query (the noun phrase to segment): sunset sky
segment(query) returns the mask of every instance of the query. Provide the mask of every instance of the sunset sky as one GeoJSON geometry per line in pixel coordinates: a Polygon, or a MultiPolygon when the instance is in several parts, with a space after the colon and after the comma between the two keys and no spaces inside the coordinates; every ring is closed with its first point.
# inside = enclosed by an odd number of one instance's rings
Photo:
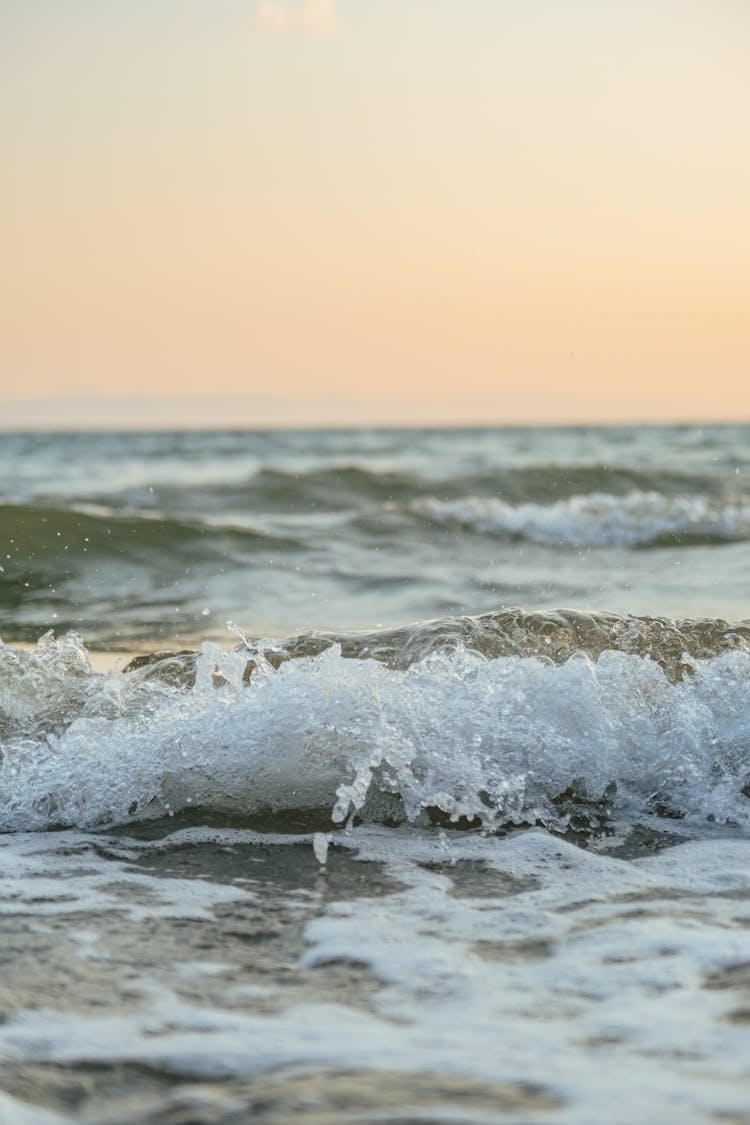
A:
{"type": "Polygon", "coordinates": [[[0,0],[0,425],[168,423],[483,422],[750,418],[750,3],[743,0],[423,0],[0,0]]]}

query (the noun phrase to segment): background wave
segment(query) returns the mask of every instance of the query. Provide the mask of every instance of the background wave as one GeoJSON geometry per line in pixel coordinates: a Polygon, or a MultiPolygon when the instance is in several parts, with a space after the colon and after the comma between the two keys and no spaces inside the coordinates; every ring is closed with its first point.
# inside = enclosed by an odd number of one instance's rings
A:
{"type": "Polygon", "coordinates": [[[510,603],[545,610],[561,605],[667,617],[745,617],[750,543],[750,429],[741,427],[586,427],[493,430],[5,435],[0,446],[0,632],[5,639],[33,641],[48,628],[79,630],[89,643],[122,650],[222,638],[228,618],[273,635],[330,628],[340,632],[393,626],[405,621],[479,614],[510,603]]]}
{"type": "Polygon", "coordinates": [[[549,504],[527,503],[514,506],[499,498],[471,496],[452,501],[429,498],[412,502],[413,510],[428,520],[462,526],[483,534],[522,538],[538,543],[563,547],[624,547],[710,544],[747,540],[750,536],[750,501],[743,497],[721,501],[698,495],[667,496],[655,491],[632,491],[622,496],[600,493],[575,496],[549,504]]]}

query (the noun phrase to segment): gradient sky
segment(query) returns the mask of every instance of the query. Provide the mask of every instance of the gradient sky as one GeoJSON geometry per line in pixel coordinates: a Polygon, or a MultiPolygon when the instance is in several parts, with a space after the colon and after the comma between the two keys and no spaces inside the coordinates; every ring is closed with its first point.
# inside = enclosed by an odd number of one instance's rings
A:
{"type": "Polygon", "coordinates": [[[182,398],[176,418],[201,421],[204,395],[217,395],[230,421],[474,421],[750,418],[750,2],[742,0],[429,0],[0,0],[0,223],[0,425],[77,410],[82,421],[117,422],[108,396],[182,398]],[[240,395],[250,395],[252,417],[241,417],[240,395]]]}

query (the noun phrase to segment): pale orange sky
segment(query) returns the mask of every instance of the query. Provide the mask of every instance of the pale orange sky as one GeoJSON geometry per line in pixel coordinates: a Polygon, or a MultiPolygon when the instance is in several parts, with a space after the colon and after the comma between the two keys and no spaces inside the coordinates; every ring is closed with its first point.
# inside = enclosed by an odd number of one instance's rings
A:
{"type": "Polygon", "coordinates": [[[202,395],[224,396],[228,422],[636,420],[750,418],[750,9],[745,0],[433,0],[152,0],[147,4],[102,4],[96,0],[3,0],[0,4],[0,137],[2,141],[0,297],[0,426],[78,412],[82,421],[114,424],[123,416],[108,396],[180,395],[179,420],[206,420],[202,395]]]}

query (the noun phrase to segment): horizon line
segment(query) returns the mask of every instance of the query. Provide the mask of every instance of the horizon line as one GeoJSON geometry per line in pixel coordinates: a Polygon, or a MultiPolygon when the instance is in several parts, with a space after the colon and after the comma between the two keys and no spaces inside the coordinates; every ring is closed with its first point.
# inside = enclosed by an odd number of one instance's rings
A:
{"type": "Polygon", "coordinates": [[[718,411],[706,415],[690,409],[675,414],[664,403],[661,410],[623,402],[618,411],[595,402],[588,407],[559,395],[537,405],[533,397],[509,396],[504,405],[498,395],[472,396],[457,400],[442,396],[425,401],[417,396],[395,399],[384,396],[359,397],[343,394],[301,395],[297,397],[245,393],[168,395],[135,393],[125,394],[66,394],[47,396],[0,396],[0,433],[127,432],[253,432],[277,430],[299,431],[463,429],[621,427],[726,426],[750,424],[750,415],[732,418],[718,411]]]}
{"type": "Polygon", "coordinates": [[[362,430],[441,430],[445,431],[523,429],[557,429],[710,428],[750,427],[750,418],[731,419],[723,417],[709,418],[703,417],[641,418],[637,417],[618,419],[607,418],[571,419],[536,419],[444,421],[431,420],[325,421],[307,421],[240,423],[235,422],[197,423],[189,422],[173,424],[130,422],[111,424],[103,422],[59,423],[54,422],[5,424],[0,419],[0,434],[129,433],[255,433],[279,431],[296,432],[338,432],[362,430]]]}

